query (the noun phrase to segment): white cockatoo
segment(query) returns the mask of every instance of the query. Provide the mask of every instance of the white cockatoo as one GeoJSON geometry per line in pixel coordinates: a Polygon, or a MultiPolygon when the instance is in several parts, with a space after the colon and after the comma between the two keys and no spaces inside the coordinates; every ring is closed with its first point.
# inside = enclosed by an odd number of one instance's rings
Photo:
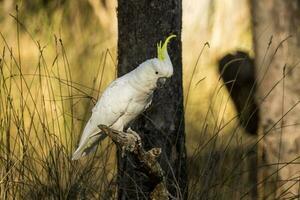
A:
{"type": "Polygon", "coordinates": [[[148,59],[132,71],[114,80],[105,90],[95,106],[92,110],[92,114],[83,131],[78,147],[73,155],[72,160],[76,160],[96,150],[97,145],[106,135],[99,130],[98,125],[105,125],[115,130],[123,131],[124,127],[126,126],[147,108],[151,103],[154,90],[161,85],[165,83],[166,79],[173,75],[173,67],[167,50],[167,46],[171,38],[176,37],[175,35],[170,35],[165,41],[163,46],[161,42],[157,45],[158,58],[148,59]]]}

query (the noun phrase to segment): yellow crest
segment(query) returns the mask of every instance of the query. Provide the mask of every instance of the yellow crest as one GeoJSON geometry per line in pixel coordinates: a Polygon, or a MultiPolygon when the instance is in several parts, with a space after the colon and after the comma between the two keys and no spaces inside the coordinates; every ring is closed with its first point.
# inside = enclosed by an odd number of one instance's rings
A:
{"type": "Polygon", "coordinates": [[[172,38],[176,37],[176,35],[170,35],[170,36],[166,38],[165,42],[164,42],[162,46],[162,41],[160,41],[157,45],[157,56],[159,60],[164,60],[165,58],[165,53],[167,53],[167,46],[169,42],[172,38]]]}

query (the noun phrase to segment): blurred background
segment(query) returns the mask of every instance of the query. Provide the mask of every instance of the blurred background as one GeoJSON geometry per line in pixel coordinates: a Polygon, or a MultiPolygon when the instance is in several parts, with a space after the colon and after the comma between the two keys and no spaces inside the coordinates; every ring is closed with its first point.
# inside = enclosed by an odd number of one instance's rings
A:
{"type": "MultiPolygon", "coordinates": [[[[34,0],[28,1],[0,0],[0,11],[1,93],[0,180],[0,199],[12,199],[16,197],[20,199],[34,199],[40,197],[52,199],[60,198],[65,199],[92,197],[106,199],[115,195],[115,164],[113,147],[109,141],[99,147],[99,153],[75,165],[69,158],[76,146],[85,121],[91,108],[103,90],[116,76],[116,55],[117,35],[116,0],[92,0],[82,1],[60,0],[34,0]]],[[[252,148],[254,153],[255,136],[250,134],[240,125],[237,115],[237,111],[220,76],[219,63],[224,56],[237,51],[244,52],[253,57],[253,42],[249,0],[227,0],[226,4],[221,0],[183,0],[183,25],[182,29],[184,90],[185,94],[186,145],[189,158],[190,191],[200,191],[189,194],[190,200],[200,195],[219,195],[223,199],[239,198],[253,189],[251,170],[252,158],[243,159],[243,153],[252,148]]],[[[255,153],[251,154],[255,159],[255,153]]]]}

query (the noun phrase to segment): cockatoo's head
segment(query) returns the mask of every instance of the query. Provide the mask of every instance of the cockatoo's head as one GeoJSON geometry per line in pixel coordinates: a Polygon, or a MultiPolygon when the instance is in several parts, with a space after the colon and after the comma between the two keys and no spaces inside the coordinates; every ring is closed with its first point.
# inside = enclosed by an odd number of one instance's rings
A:
{"type": "Polygon", "coordinates": [[[158,54],[157,58],[149,59],[144,62],[138,67],[135,69],[133,73],[135,74],[135,80],[139,85],[143,85],[143,87],[154,89],[157,87],[161,87],[166,81],[169,78],[173,75],[173,66],[167,51],[167,46],[169,42],[172,38],[176,37],[175,35],[171,35],[166,39],[164,43],[160,42],[157,45],[157,54],[158,54]]]}
{"type": "Polygon", "coordinates": [[[172,35],[168,37],[163,44],[163,46],[161,40],[157,45],[157,58],[152,60],[152,64],[154,71],[155,75],[157,78],[157,86],[159,87],[165,83],[168,77],[169,79],[173,74],[173,66],[168,53],[167,47],[169,42],[172,38],[177,37],[174,35],[172,35]]]}

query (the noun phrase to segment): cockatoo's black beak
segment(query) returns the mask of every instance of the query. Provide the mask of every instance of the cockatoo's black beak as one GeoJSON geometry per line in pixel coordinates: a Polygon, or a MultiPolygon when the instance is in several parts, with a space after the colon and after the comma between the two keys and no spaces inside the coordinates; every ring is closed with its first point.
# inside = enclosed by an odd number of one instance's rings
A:
{"type": "Polygon", "coordinates": [[[158,79],[156,84],[158,88],[162,88],[166,82],[167,80],[167,78],[165,77],[162,77],[158,78],[158,79]]]}

